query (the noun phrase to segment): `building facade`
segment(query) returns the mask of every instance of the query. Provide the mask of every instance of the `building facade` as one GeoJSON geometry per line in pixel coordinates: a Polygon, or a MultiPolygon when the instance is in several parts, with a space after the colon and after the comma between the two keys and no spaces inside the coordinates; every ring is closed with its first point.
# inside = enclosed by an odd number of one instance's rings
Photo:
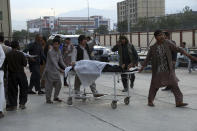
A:
{"type": "Polygon", "coordinates": [[[132,24],[130,25],[136,24],[139,18],[153,17],[157,17],[164,16],[165,14],[165,0],[125,0],[121,2],[118,2],[117,5],[117,10],[118,22],[128,21],[132,24]]]}
{"type": "Polygon", "coordinates": [[[11,39],[12,35],[11,20],[10,4],[10,0],[0,0],[0,33],[3,34],[6,39],[11,39]]]}
{"type": "Polygon", "coordinates": [[[109,30],[110,28],[110,19],[103,18],[102,16],[92,16],[88,18],[89,17],[60,17],[56,18],[53,16],[45,16],[42,18],[40,18],[27,21],[27,27],[28,31],[33,32],[41,32],[39,33],[47,32],[54,33],[69,32],[67,33],[75,34],[77,30],[80,30],[85,32],[89,31],[93,31],[93,30],[98,28],[102,25],[104,25],[108,27],[109,30]]]}
{"type": "Polygon", "coordinates": [[[54,16],[44,16],[43,18],[39,18],[30,20],[27,21],[27,30],[32,33],[35,32],[43,33],[47,33],[47,32],[49,33],[55,29],[56,26],[57,28],[57,21],[54,16]]]}

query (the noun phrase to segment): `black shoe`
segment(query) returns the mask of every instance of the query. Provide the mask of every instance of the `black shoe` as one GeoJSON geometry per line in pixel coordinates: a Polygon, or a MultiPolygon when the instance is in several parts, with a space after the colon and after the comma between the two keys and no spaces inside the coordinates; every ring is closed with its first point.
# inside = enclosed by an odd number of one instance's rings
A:
{"type": "Polygon", "coordinates": [[[165,87],[167,88],[162,89],[162,91],[168,91],[172,89],[169,87],[165,87]]]}
{"type": "Polygon", "coordinates": [[[134,86],[134,84],[130,84],[130,88],[133,88],[134,86]]]}
{"type": "Polygon", "coordinates": [[[43,91],[38,91],[38,93],[39,95],[44,94],[46,93],[43,91]]]}
{"type": "Polygon", "coordinates": [[[58,98],[54,98],[54,100],[52,101],[62,102],[62,100],[58,98]]]}
{"type": "Polygon", "coordinates": [[[19,108],[23,110],[24,109],[26,109],[26,106],[21,104],[20,106],[19,104],[19,108]]]}
{"type": "Polygon", "coordinates": [[[95,97],[100,97],[105,95],[103,94],[101,94],[97,93],[92,95],[95,97]]]}
{"type": "Polygon", "coordinates": [[[28,94],[36,94],[36,92],[35,92],[31,90],[32,91],[28,91],[28,94]]]}
{"type": "Polygon", "coordinates": [[[188,103],[178,102],[180,103],[176,103],[176,107],[184,107],[188,105],[188,103]]]}
{"type": "Polygon", "coordinates": [[[7,107],[6,110],[7,111],[16,111],[17,110],[17,106],[9,106],[11,107],[7,107]]]}
{"type": "Polygon", "coordinates": [[[46,103],[48,104],[52,104],[54,103],[50,100],[47,100],[46,103]]]}
{"type": "Polygon", "coordinates": [[[64,86],[70,86],[66,83],[64,83],[64,86]]]}
{"type": "Polygon", "coordinates": [[[4,115],[2,111],[0,111],[0,119],[4,117],[4,115]]]}
{"type": "Polygon", "coordinates": [[[127,92],[128,90],[129,89],[125,88],[121,91],[123,92],[127,92]]]}

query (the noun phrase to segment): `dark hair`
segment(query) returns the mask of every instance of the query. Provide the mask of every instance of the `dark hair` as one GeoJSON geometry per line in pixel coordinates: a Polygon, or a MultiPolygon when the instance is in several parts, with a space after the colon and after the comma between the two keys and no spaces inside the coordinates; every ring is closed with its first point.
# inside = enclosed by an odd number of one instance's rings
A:
{"type": "Polygon", "coordinates": [[[60,44],[60,40],[56,38],[54,38],[53,41],[53,43],[58,42],[58,44],[60,44]]]}
{"type": "Polygon", "coordinates": [[[122,34],[119,38],[119,40],[123,40],[123,38],[126,42],[127,45],[129,42],[127,37],[123,35],[122,34]]]}
{"type": "Polygon", "coordinates": [[[162,30],[156,30],[154,33],[154,35],[155,37],[162,33],[162,30]]]}
{"type": "Polygon", "coordinates": [[[185,47],[186,43],[186,42],[182,42],[182,43],[185,47]]]}
{"type": "Polygon", "coordinates": [[[36,34],[35,39],[35,41],[38,41],[38,38],[42,36],[40,34],[36,34]]]}
{"type": "Polygon", "coordinates": [[[41,38],[46,42],[47,42],[47,38],[44,36],[41,38]]]}
{"type": "Polygon", "coordinates": [[[68,41],[72,40],[70,38],[66,38],[65,40],[70,40],[68,41]]]}
{"type": "Polygon", "coordinates": [[[9,41],[7,40],[5,40],[4,43],[6,46],[11,46],[9,41]]]}
{"type": "Polygon", "coordinates": [[[88,38],[86,39],[91,40],[91,37],[89,36],[86,37],[88,38]]]}
{"type": "Polygon", "coordinates": [[[11,44],[12,49],[16,49],[19,48],[19,42],[17,41],[12,41],[11,44]]]}
{"type": "Polygon", "coordinates": [[[170,33],[166,31],[165,33],[164,31],[165,36],[170,37],[170,33]]]}
{"type": "Polygon", "coordinates": [[[53,38],[55,39],[59,39],[60,41],[61,37],[58,35],[57,35],[53,38]]]}
{"type": "Polygon", "coordinates": [[[86,36],[84,35],[80,35],[78,38],[78,43],[79,43],[85,39],[86,39],[86,36]]]}
{"type": "Polygon", "coordinates": [[[0,42],[4,42],[4,36],[2,35],[0,35],[0,42]]]}

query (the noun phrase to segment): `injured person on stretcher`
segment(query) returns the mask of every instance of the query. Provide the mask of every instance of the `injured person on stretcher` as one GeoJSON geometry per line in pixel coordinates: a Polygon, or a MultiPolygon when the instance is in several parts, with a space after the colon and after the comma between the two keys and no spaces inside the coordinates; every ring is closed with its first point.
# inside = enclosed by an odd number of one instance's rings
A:
{"type": "MultiPolygon", "coordinates": [[[[69,71],[74,70],[74,71],[76,74],[75,80],[78,79],[79,79],[80,83],[84,88],[90,86],[90,89],[92,84],[93,85],[97,86],[95,84],[96,79],[100,77],[102,72],[117,72],[124,73],[125,71],[121,66],[110,64],[105,62],[101,62],[92,60],[81,60],[71,64],[73,65],[71,66],[66,68],[65,71],[65,76],[66,78],[69,72],[69,71]]],[[[99,97],[104,95],[105,94],[101,94],[96,91],[96,92],[93,91],[97,89],[94,87],[95,88],[90,90],[92,90],[94,97],[99,97]]],[[[76,89],[75,87],[75,94],[81,94],[80,91],[80,89],[76,89]]],[[[74,87],[76,85],[76,81],[75,83],[74,87]]],[[[134,70],[137,71],[137,70],[138,69],[134,70]]]]}

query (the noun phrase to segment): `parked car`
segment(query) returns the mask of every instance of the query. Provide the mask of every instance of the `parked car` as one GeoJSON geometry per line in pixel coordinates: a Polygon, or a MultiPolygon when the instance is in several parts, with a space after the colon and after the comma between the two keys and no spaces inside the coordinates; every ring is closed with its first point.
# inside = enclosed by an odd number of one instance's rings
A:
{"type": "Polygon", "coordinates": [[[71,39],[71,43],[75,46],[79,45],[78,44],[78,39],[79,35],[66,35],[58,34],[54,34],[52,35],[48,38],[52,40],[52,38],[53,40],[55,36],[58,35],[62,38],[60,39],[64,39],[69,38],[71,39]]]}
{"type": "Polygon", "coordinates": [[[104,62],[109,62],[110,60],[110,56],[112,52],[111,51],[109,48],[101,46],[94,46],[93,51],[93,59],[96,60],[104,62]]]}
{"type": "MultiPolygon", "coordinates": [[[[144,50],[140,50],[142,51],[138,52],[139,60],[139,66],[142,66],[146,58],[148,51],[144,50]]],[[[151,61],[149,61],[147,65],[144,69],[145,71],[152,70],[151,61]]]]}

